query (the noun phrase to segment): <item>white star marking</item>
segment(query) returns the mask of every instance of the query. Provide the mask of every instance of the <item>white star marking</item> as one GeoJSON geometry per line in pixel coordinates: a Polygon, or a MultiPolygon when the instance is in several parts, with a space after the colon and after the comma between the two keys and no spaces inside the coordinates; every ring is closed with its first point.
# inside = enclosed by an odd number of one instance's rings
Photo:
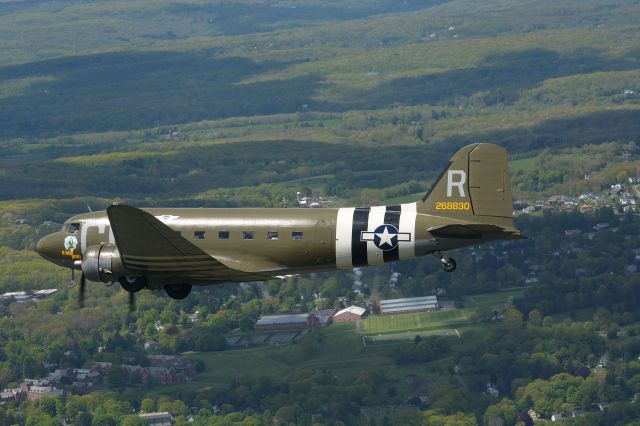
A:
{"type": "Polygon", "coordinates": [[[385,227],[383,232],[381,233],[377,233],[376,235],[380,237],[380,241],[379,245],[381,246],[385,244],[388,244],[389,246],[393,246],[392,239],[395,235],[396,234],[390,234],[387,227],[385,227]]]}

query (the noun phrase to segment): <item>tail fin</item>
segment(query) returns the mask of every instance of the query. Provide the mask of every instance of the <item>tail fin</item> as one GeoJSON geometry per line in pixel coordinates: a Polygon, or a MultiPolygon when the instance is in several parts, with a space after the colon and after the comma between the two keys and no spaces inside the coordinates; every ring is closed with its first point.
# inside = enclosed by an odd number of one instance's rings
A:
{"type": "Polygon", "coordinates": [[[448,166],[442,173],[429,191],[418,204],[417,212],[476,222],[485,222],[498,223],[513,229],[512,212],[512,197],[506,150],[494,144],[481,143],[469,145],[459,150],[452,158],[448,166]]]}

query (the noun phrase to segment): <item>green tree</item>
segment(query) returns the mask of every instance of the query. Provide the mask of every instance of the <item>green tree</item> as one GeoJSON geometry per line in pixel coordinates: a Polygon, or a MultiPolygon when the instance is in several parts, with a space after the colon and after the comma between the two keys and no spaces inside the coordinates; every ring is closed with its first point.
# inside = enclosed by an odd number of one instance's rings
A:
{"type": "Polygon", "coordinates": [[[499,403],[489,406],[485,412],[484,419],[484,425],[489,426],[503,426],[515,424],[517,417],[517,410],[514,402],[505,398],[500,401],[499,403]]]}
{"type": "Polygon", "coordinates": [[[156,411],[155,410],[155,401],[151,398],[146,397],[142,400],[140,405],[140,409],[141,411],[147,413],[156,411]]]}

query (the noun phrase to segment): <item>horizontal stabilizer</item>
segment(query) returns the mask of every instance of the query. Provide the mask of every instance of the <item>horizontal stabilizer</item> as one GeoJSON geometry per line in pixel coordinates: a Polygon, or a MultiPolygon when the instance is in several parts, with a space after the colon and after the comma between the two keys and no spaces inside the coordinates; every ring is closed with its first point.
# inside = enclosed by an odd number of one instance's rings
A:
{"type": "Polygon", "coordinates": [[[428,232],[437,237],[450,238],[478,239],[487,234],[503,234],[500,239],[525,239],[527,238],[516,231],[510,231],[500,226],[488,224],[451,224],[438,227],[429,228],[428,232]]]}

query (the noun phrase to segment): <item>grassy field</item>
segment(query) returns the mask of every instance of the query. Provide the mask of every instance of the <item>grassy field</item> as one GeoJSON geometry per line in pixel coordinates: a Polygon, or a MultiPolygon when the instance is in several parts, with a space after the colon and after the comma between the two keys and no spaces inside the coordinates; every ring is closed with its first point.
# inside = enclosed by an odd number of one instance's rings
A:
{"type": "Polygon", "coordinates": [[[466,309],[455,309],[457,310],[413,313],[395,315],[375,316],[370,317],[363,321],[361,327],[361,331],[366,334],[394,334],[400,331],[420,331],[433,330],[453,327],[454,325],[468,322],[472,310],[466,309]]]}
{"type": "MultiPolygon", "coordinates": [[[[327,329],[313,331],[313,336],[318,339],[319,345],[312,355],[305,354],[301,343],[281,346],[262,347],[205,353],[192,353],[187,356],[202,360],[207,367],[205,372],[194,377],[193,381],[186,385],[189,389],[199,389],[215,383],[226,382],[237,376],[239,371],[251,377],[267,376],[277,377],[290,374],[301,369],[328,369],[341,377],[357,375],[362,370],[379,367],[388,369],[391,363],[389,350],[382,345],[367,346],[363,345],[363,336],[355,332],[354,323],[331,324],[327,329]]],[[[472,296],[464,300],[470,307],[449,311],[429,312],[389,316],[371,317],[361,322],[362,331],[371,342],[386,343],[412,339],[416,336],[445,335],[457,338],[482,326],[469,323],[469,316],[475,308],[487,306],[499,307],[505,302],[507,297],[522,294],[522,289],[494,293],[472,296]],[[453,327],[458,323],[461,327],[453,327]]]]}
{"type": "Polygon", "coordinates": [[[525,289],[523,288],[514,288],[491,293],[482,294],[465,296],[463,300],[466,308],[472,308],[474,309],[487,307],[495,309],[501,308],[508,299],[510,297],[514,299],[523,296],[525,289]]]}
{"type": "Polygon", "coordinates": [[[207,367],[204,373],[196,375],[188,385],[183,385],[191,389],[198,389],[215,383],[226,382],[240,375],[255,377],[267,376],[282,377],[303,369],[328,369],[340,377],[355,377],[360,371],[387,366],[391,362],[385,350],[365,350],[360,336],[354,332],[354,323],[346,324],[335,324],[326,329],[313,331],[314,335],[320,342],[319,346],[310,354],[304,351],[301,344],[293,344],[277,347],[273,346],[205,353],[195,353],[187,355],[193,358],[202,360],[207,367]]]}
{"type": "MultiPolygon", "coordinates": [[[[454,345],[462,347],[473,343],[466,336],[476,335],[489,325],[472,323],[468,318],[477,307],[501,307],[509,296],[522,295],[523,288],[465,297],[466,308],[456,310],[387,316],[371,317],[361,322],[362,334],[355,333],[355,323],[334,324],[327,328],[313,331],[312,335],[319,343],[314,351],[305,351],[302,343],[203,353],[188,353],[189,357],[202,360],[206,366],[206,371],[195,376],[191,382],[166,389],[173,392],[205,390],[222,386],[240,375],[252,377],[287,377],[298,371],[306,369],[326,369],[343,379],[356,376],[362,371],[380,368],[390,377],[399,379],[409,374],[425,374],[423,370],[416,371],[416,365],[398,366],[392,360],[393,349],[399,344],[409,343],[418,335],[425,337],[436,335],[451,337],[454,345]]],[[[428,374],[437,375],[447,374],[446,369],[438,367],[428,374]]],[[[433,365],[442,365],[440,360],[433,365]]]]}
{"type": "Polygon", "coordinates": [[[409,331],[405,332],[379,335],[368,335],[363,337],[363,344],[367,345],[392,344],[414,344],[416,336],[420,336],[422,338],[433,336],[445,336],[457,338],[461,338],[460,332],[456,329],[439,329],[435,330],[413,332],[409,331]]]}
{"type": "Polygon", "coordinates": [[[497,309],[503,307],[508,298],[521,296],[524,289],[515,289],[495,293],[466,296],[464,300],[465,308],[460,309],[429,312],[409,313],[405,314],[369,317],[361,323],[361,332],[367,334],[390,334],[395,335],[401,331],[432,331],[444,329],[452,329],[456,326],[470,322],[470,316],[476,309],[488,307],[497,309]]]}

